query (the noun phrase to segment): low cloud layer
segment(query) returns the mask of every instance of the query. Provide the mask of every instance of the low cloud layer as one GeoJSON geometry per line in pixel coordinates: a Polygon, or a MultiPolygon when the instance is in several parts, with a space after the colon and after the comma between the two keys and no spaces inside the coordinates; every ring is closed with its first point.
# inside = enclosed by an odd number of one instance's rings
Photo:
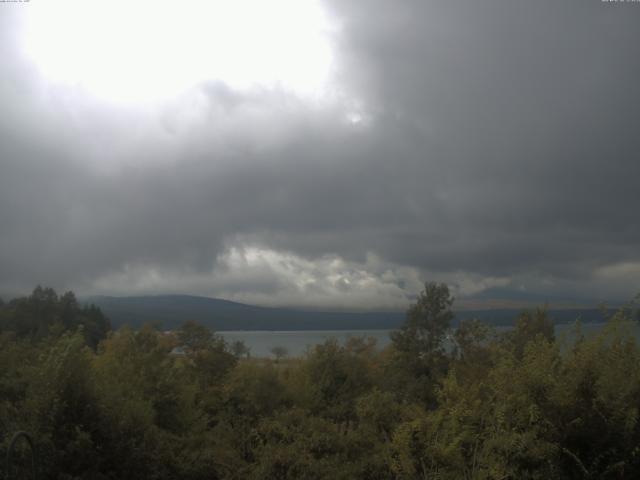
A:
{"type": "Polygon", "coordinates": [[[0,73],[0,291],[17,292],[41,283],[88,294],[193,293],[262,304],[331,308],[404,308],[426,279],[447,281],[461,299],[495,287],[565,298],[628,299],[640,290],[640,226],[636,211],[640,201],[640,138],[638,134],[640,6],[586,1],[395,2],[327,2],[323,6],[335,26],[330,36],[334,62],[330,85],[321,97],[312,99],[275,86],[238,89],[214,79],[152,106],[119,105],[100,100],[76,87],[48,82],[22,52],[19,33],[26,14],[14,5],[1,5],[0,28],[3,61],[0,73]]]}

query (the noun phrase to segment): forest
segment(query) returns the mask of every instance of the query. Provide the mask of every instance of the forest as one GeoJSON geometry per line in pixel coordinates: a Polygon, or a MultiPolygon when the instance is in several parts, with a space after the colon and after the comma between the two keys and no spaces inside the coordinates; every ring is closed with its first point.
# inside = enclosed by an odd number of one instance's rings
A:
{"type": "MultiPolygon", "coordinates": [[[[168,333],[150,323],[136,330],[125,326],[113,331],[99,308],[80,304],[72,292],[59,295],[50,288],[36,288],[31,295],[0,303],[0,458],[5,459],[14,432],[26,431],[33,440],[38,478],[65,479],[373,479],[551,479],[640,478],[640,351],[631,330],[637,314],[632,306],[616,311],[597,335],[584,336],[577,321],[571,337],[555,338],[553,324],[544,308],[522,312],[514,321],[514,328],[501,334],[478,320],[465,320],[455,329],[451,328],[453,298],[446,284],[427,283],[387,348],[379,349],[371,338],[352,338],[343,344],[330,339],[299,358],[253,358],[241,344],[230,345],[210,329],[190,321],[168,333]]],[[[31,450],[20,440],[5,467],[7,478],[31,478],[31,450]]]]}

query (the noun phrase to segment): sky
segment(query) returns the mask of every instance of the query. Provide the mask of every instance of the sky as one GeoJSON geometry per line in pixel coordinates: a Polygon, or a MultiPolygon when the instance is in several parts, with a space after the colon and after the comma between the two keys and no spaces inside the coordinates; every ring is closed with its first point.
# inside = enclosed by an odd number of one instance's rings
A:
{"type": "Polygon", "coordinates": [[[405,309],[427,281],[446,282],[460,303],[476,299],[627,300],[640,292],[640,3],[593,0],[366,0],[180,1],[98,2],[63,0],[0,2],[0,292],[25,292],[40,284],[85,295],[195,294],[261,305],[332,309],[405,309]]]}

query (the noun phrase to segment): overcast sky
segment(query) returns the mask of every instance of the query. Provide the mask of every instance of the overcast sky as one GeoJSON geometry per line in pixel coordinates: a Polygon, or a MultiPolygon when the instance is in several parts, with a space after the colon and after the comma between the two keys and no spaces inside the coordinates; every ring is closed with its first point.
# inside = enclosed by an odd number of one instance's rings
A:
{"type": "Polygon", "coordinates": [[[404,308],[426,280],[446,281],[460,300],[498,287],[502,295],[536,294],[545,297],[626,300],[640,291],[640,3],[611,3],[598,0],[480,0],[458,1],[329,0],[287,17],[291,2],[279,3],[277,15],[254,11],[251,1],[243,1],[243,12],[209,8],[197,18],[230,26],[228,37],[188,37],[190,19],[170,12],[159,20],[152,7],[134,19],[116,2],[101,2],[114,11],[97,33],[86,13],[37,16],[44,0],[0,5],[0,292],[21,292],[41,284],[88,294],[191,293],[258,304],[334,308],[404,308]],[[148,35],[159,30],[166,44],[148,35]]]}

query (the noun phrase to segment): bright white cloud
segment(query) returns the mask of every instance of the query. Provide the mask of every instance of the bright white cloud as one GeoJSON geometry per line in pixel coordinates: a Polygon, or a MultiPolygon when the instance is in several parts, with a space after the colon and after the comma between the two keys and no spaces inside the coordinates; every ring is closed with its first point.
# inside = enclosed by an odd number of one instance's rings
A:
{"type": "Polygon", "coordinates": [[[373,255],[368,255],[366,262],[360,264],[346,261],[336,255],[327,255],[317,259],[309,260],[294,254],[251,246],[236,246],[227,250],[219,258],[216,267],[205,272],[141,264],[126,265],[118,271],[102,276],[85,289],[84,293],[138,294],[164,292],[194,293],[265,306],[289,306],[307,308],[404,309],[422,286],[421,276],[417,270],[388,264],[373,255]]]}
{"type": "Polygon", "coordinates": [[[414,268],[392,264],[371,253],[367,255],[364,262],[348,261],[335,254],[309,259],[292,253],[254,246],[236,245],[226,250],[219,258],[215,267],[205,271],[140,264],[126,265],[120,270],[101,277],[86,288],[85,293],[138,294],[165,292],[198,294],[265,306],[288,306],[302,308],[404,310],[423,287],[425,279],[446,281],[456,296],[462,297],[475,294],[492,287],[509,285],[510,280],[505,278],[484,277],[463,272],[449,273],[424,273],[414,268]]]}
{"type": "Polygon", "coordinates": [[[23,42],[26,55],[35,63],[42,75],[54,83],[76,88],[109,102],[124,103],[156,102],[172,98],[204,81],[218,80],[237,90],[274,88],[313,98],[321,95],[328,88],[333,58],[330,40],[331,23],[317,0],[276,0],[268,2],[257,0],[207,0],[111,2],[84,0],[60,0],[55,2],[34,2],[26,6],[26,25],[23,42]]]}

